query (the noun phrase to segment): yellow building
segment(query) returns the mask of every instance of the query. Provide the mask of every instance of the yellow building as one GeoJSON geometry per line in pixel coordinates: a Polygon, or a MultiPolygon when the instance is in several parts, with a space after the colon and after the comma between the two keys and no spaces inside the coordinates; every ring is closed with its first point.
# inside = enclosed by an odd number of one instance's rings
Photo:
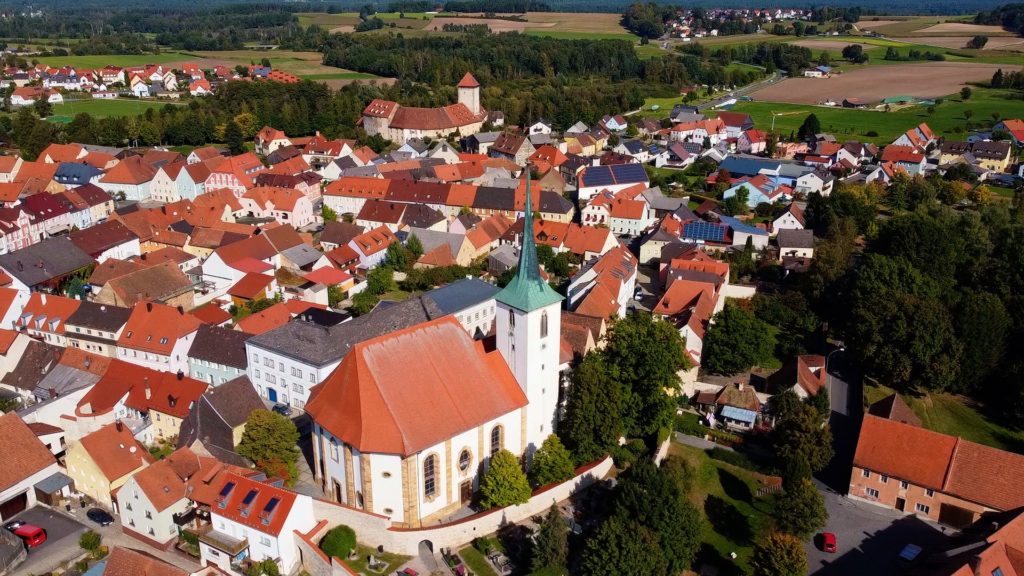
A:
{"type": "Polygon", "coordinates": [[[968,142],[952,141],[945,141],[941,147],[940,165],[944,165],[964,161],[970,161],[988,170],[998,172],[1005,172],[1010,165],[1012,157],[1012,149],[1009,143],[989,141],[968,142]]]}
{"type": "Polygon", "coordinates": [[[135,440],[130,429],[121,423],[117,422],[105,426],[96,431],[81,438],[79,442],[73,444],[67,449],[66,462],[69,476],[74,480],[76,489],[85,494],[106,508],[113,509],[111,493],[121,486],[136,472],[144,468],[154,461],[145,447],[135,440]]]}

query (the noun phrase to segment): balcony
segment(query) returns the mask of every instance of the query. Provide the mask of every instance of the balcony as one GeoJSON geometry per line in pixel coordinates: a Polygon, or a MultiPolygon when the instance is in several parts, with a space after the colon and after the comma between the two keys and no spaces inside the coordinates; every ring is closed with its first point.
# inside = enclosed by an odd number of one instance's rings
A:
{"type": "Polygon", "coordinates": [[[227,554],[234,559],[249,548],[249,544],[247,539],[240,539],[224,533],[214,530],[212,526],[207,526],[199,531],[199,541],[227,554]]]}

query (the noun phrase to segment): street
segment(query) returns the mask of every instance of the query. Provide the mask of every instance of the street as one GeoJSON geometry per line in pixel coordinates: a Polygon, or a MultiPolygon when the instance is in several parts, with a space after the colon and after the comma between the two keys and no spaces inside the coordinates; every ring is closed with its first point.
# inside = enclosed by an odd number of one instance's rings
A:
{"type": "Polygon", "coordinates": [[[861,375],[845,350],[837,349],[828,356],[827,367],[827,380],[830,393],[831,411],[829,422],[832,431],[835,454],[829,465],[817,474],[816,478],[839,494],[846,494],[862,416],[863,396],[861,375]]]}

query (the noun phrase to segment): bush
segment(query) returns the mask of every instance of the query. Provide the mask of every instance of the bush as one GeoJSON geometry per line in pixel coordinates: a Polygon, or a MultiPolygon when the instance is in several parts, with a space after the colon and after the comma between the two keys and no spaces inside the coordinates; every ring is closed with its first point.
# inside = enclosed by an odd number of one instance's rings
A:
{"type": "Polygon", "coordinates": [[[619,468],[623,468],[635,464],[638,460],[647,456],[649,451],[646,444],[641,439],[633,439],[626,444],[621,446],[615,446],[611,451],[615,465],[619,468]]]}
{"type": "Polygon", "coordinates": [[[88,530],[81,535],[79,540],[79,544],[81,548],[87,551],[94,552],[102,545],[102,538],[100,534],[92,530],[88,530]]]}
{"type": "Polygon", "coordinates": [[[329,556],[341,559],[346,559],[356,546],[356,535],[353,529],[343,524],[332,529],[321,539],[320,548],[329,556]]]}
{"type": "Polygon", "coordinates": [[[674,429],[678,432],[685,434],[702,438],[711,430],[706,426],[700,423],[698,415],[687,412],[676,416],[674,420],[674,429]]]}

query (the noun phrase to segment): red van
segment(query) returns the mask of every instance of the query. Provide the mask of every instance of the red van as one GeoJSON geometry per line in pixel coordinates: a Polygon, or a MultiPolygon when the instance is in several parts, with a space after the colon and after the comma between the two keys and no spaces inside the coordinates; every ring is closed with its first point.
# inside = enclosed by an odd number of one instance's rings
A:
{"type": "Polygon", "coordinates": [[[39,546],[46,542],[47,538],[46,532],[43,528],[30,524],[22,524],[12,531],[15,535],[21,538],[27,548],[34,548],[39,546]]]}

